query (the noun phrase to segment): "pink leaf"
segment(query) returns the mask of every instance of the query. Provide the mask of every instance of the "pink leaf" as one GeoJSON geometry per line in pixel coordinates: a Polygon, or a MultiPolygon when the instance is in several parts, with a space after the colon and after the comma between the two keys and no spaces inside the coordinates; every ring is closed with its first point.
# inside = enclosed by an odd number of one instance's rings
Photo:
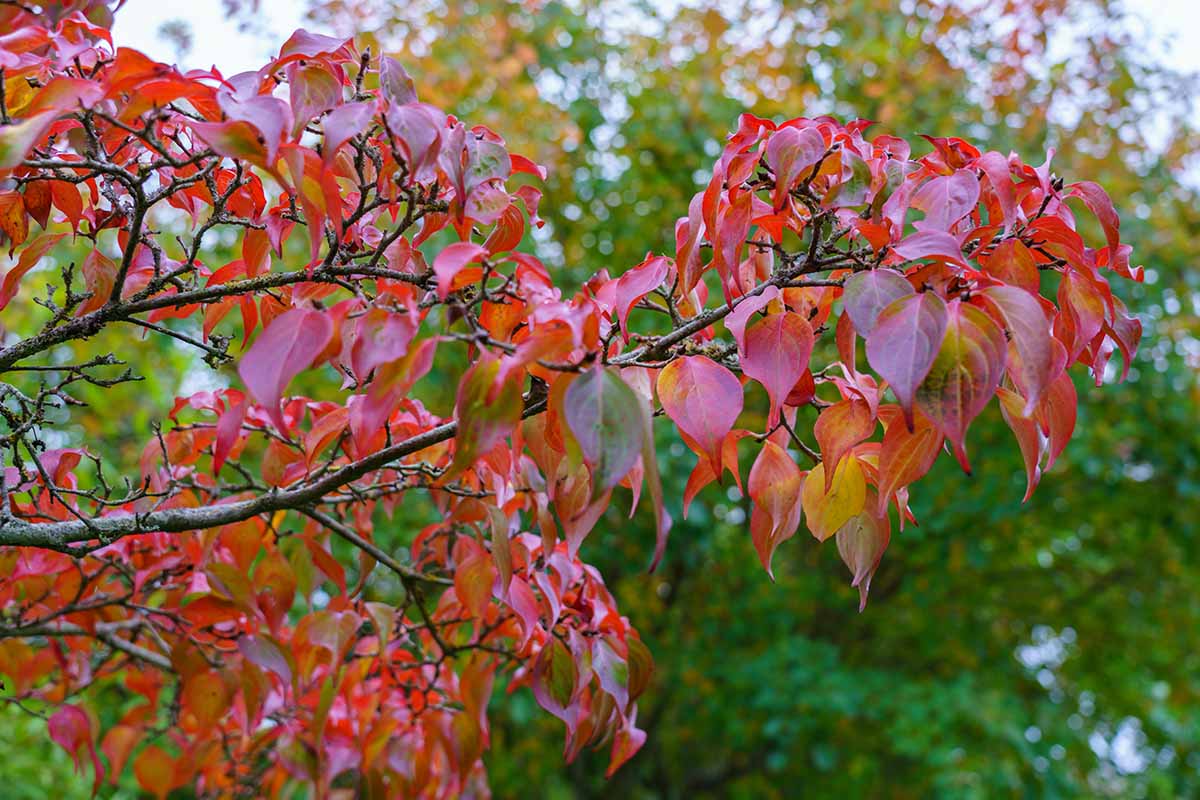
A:
{"type": "Polygon", "coordinates": [[[1097,218],[1101,225],[1105,234],[1108,246],[1111,252],[1116,252],[1120,244],[1120,221],[1111,199],[1107,193],[1099,184],[1089,181],[1084,181],[1070,185],[1068,196],[1079,197],[1097,218]]]}
{"type": "Polygon", "coordinates": [[[445,300],[454,287],[456,276],[469,264],[480,260],[488,254],[486,248],[478,244],[469,242],[457,242],[449,245],[440,252],[434,260],[433,269],[437,279],[439,299],[445,300]]]}
{"type": "Polygon", "coordinates": [[[714,474],[721,475],[720,449],[725,436],[732,428],[743,407],[743,391],[740,382],[729,370],[702,356],[688,356],[673,361],[658,374],[657,392],[665,412],[681,431],[697,443],[703,453],[708,456],[714,474]]]}
{"type": "Polygon", "coordinates": [[[775,174],[775,186],[771,202],[777,210],[783,207],[783,202],[789,193],[799,182],[805,170],[818,162],[826,151],[826,144],[820,131],[812,127],[800,129],[790,125],[777,130],[768,141],[766,151],[766,162],[775,174]]]}
{"type": "Polygon", "coordinates": [[[779,422],[780,409],[788,395],[808,366],[814,344],[814,337],[811,325],[801,316],[793,311],[770,315],[752,326],[746,333],[746,352],[742,359],[742,367],[744,374],[758,381],[767,391],[771,404],[768,420],[768,429],[779,422]]]}
{"type": "Polygon", "coordinates": [[[752,315],[766,307],[772,300],[776,300],[779,296],[779,289],[772,284],[759,294],[743,297],[738,303],[732,312],[726,316],[724,322],[726,327],[734,337],[740,353],[744,355],[746,351],[745,336],[745,329],[752,315]]]}
{"type": "Polygon", "coordinates": [[[998,309],[1001,321],[1010,338],[1010,349],[1015,352],[1016,358],[1009,371],[1027,401],[1021,416],[1030,416],[1047,386],[1054,377],[1056,368],[1050,324],[1038,299],[1024,289],[1012,286],[992,286],[984,289],[982,295],[998,309]]]}
{"type": "Polygon", "coordinates": [[[354,341],[351,348],[351,366],[359,380],[363,381],[380,365],[401,359],[407,353],[408,347],[419,325],[415,310],[408,313],[396,313],[374,305],[357,319],[354,330],[354,341]]]}
{"type": "Polygon", "coordinates": [[[959,169],[951,175],[935,177],[922,185],[912,197],[911,206],[926,213],[925,218],[914,225],[920,230],[948,231],[961,219],[975,209],[979,201],[980,189],[978,177],[970,169],[959,169]]]}
{"type": "Polygon", "coordinates": [[[287,431],[280,408],[281,397],[288,384],[299,373],[310,366],[329,342],[333,333],[333,323],[327,313],[294,307],[275,318],[244,355],[238,367],[239,375],[256,400],[263,405],[279,431],[287,431]]]}
{"type": "Polygon", "coordinates": [[[995,392],[1005,368],[1006,341],[1003,332],[988,316],[975,307],[955,300],[947,307],[947,324],[942,343],[927,374],[916,392],[916,400],[935,426],[949,441],[962,468],[970,473],[964,442],[968,425],[984,408],[995,392]]]}
{"type": "Polygon", "coordinates": [[[968,266],[963,258],[961,248],[954,236],[942,231],[931,230],[918,232],[910,235],[893,246],[892,250],[906,260],[913,260],[925,258],[937,258],[963,266],[968,266]]]}
{"type": "Polygon", "coordinates": [[[843,305],[855,328],[864,338],[870,335],[882,310],[897,299],[915,293],[911,284],[899,273],[892,270],[880,268],[853,274],[845,280],[843,291],[843,305]]]}
{"type": "Polygon", "coordinates": [[[661,285],[667,276],[669,260],[665,257],[647,257],[645,261],[621,275],[616,284],[615,293],[615,306],[625,342],[629,342],[629,334],[627,322],[631,309],[635,305],[651,291],[661,285]]]}
{"type": "Polygon", "coordinates": [[[909,430],[913,429],[912,404],[917,388],[930,370],[946,332],[947,320],[946,306],[942,299],[931,291],[896,299],[880,313],[872,333],[866,340],[867,359],[873,369],[890,384],[904,411],[909,430]]]}
{"type": "Polygon", "coordinates": [[[976,166],[982,170],[990,182],[998,200],[1003,214],[1004,229],[1008,231],[1017,220],[1017,207],[1013,183],[1011,177],[1008,159],[998,152],[990,151],[980,156],[975,162],[976,166]]]}
{"type": "Polygon", "coordinates": [[[330,112],[324,119],[323,125],[324,137],[323,158],[326,163],[331,162],[338,150],[344,144],[354,136],[367,129],[374,111],[373,104],[365,102],[343,104],[330,112]]]}
{"type": "Polygon", "coordinates": [[[105,770],[97,754],[93,740],[91,721],[87,714],[77,705],[63,705],[48,719],[48,728],[51,739],[65,749],[73,760],[76,771],[82,770],[82,757],[79,751],[86,746],[92,761],[94,772],[93,794],[97,791],[104,778],[105,770]]]}

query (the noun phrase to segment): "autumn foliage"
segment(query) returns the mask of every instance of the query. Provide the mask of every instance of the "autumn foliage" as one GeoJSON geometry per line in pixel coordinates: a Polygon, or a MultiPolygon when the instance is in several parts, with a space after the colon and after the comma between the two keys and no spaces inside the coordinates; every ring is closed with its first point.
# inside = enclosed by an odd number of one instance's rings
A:
{"type": "Polygon", "coordinates": [[[968,426],[994,400],[1017,439],[1031,492],[1072,437],[1077,401],[1067,368],[1082,363],[1102,383],[1118,350],[1126,371],[1142,330],[1109,288],[1112,274],[1139,281],[1110,198],[1094,182],[1065,183],[1050,170],[953,138],[925,137],[915,159],[909,141],[827,118],[774,121],[743,114],[704,186],[674,225],[676,248],[567,294],[526,246],[538,219],[540,166],[508,150],[501,135],[423,104],[402,65],[344,41],[298,30],[257,73],[182,72],[112,42],[104,3],[74,2],[40,12],[0,4],[0,225],[10,260],[0,291],[0,308],[38,304],[36,327],[3,340],[3,502],[0,519],[0,672],[13,696],[56,703],[47,731],[102,783],[130,769],[144,790],[160,797],[185,784],[202,796],[281,794],[297,784],[376,797],[486,794],[487,699],[499,674],[565,723],[567,760],[588,746],[609,746],[613,772],[642,746],[636,700],[653,682],[652,656],[582,553],[599,516],[614,502],[648,507],[659,532],[650,570],[663,558],[671,523],[655,459],[655,418],[696,455],[681,511],[710,483],[736,486],[754,503],[746,537],[769,574],[776,549],[804,527],[820,542],[832,537],[863,603],[893,531],[913,523],[908,493],[945,448],[969,473],[968,426]],[[235,385],[179,398],[160,429],[146,432],[139,473],[117,476],[85,443],[50,434],[76,386],[113,386],[154,368],[144,336],[194,348],[210,366],[236,362],[235,385]],[[404,497],[418,492],[437,506],[441,520],[414,534],[408,552],[387,552],[374,542],[404,497]],[[439,364],[462,371],[453,408],[426,408],[413,388],[439,364]],[[120,353],[72,362],[70,346],[113,325],[138,333],[120,353]],[[388,574],[404,588],[399,605],[365,599],[369,575],[388,574]],[[140,701],[102,726],[95,698],[114,689],[140,701]],[[332,551],[331,539],[356,548],[356,582],[332,551]],[[217,242],[234,242],[233,259],[210,262],[217,242]],[[1076,228],[1079,214],[1100,234],[1088,244],[1076,228]]]}

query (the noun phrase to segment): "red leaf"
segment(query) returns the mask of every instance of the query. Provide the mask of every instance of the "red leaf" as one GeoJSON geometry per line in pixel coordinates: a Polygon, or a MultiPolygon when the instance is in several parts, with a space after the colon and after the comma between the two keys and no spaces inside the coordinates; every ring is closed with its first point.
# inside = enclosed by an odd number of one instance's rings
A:
{"type": "Polygon", "coordinates": [[[1038,294],[1040,287],[1040,278],[1038,268],[1032,254],[1024,243],[1017,239],[1006,239],[989,255],[980,254],[979,259],[980,263],[988,273],[1003,282],[1023,289],[1034,294],[1038,294]]]}
{"type": "Polygon", "coordinates": [[[45,180],[38,180],[26,184],[24,191],[24,205],[28,214],[39,223],[40,227],[44,230],[48,224],[52,198],[50,186],[50,182],[45,180]]]}
{"type": "Polygon", "coordinates": [[[13,189],[12,191],[0,191],[0,232],[6,236],[10,245],[10,256],[14,249],[25,241],[28,235],[29,225],[23,195],[13,189]]]}
{"type": "Polygon", "coordinates": [[[489,254],[484,246],[469,242],[458,242],[446,246],[436,257],[432,266],[437,279],[439,299],[445,300],[449,293],[478,279],[483,272],[476,270],[464,273],[464,269],[467,265],[481,260],[489,254]]]}
{"type": "Polygon", "coordinates": [[[876,422],[867,403],[853,398],[846,398],[824,409],[819,415],[813,430],[821,453],[825,479],[824,490],[828,492],[835,472],[843,456],[859,443],[866,440],[874,433],[876,422]]]}
{"type": "Polygon", "coordinates": [[[1120,221],[1111,199],[1107,193],[1099,184],[1089,181],[1084,181],[1070,185],[1067,195],[1080,198],[1096,217],[1102,226],[1110,252],[1116,253],[1120,244],[1120,221]]]}
{"type": "Polygon", "coordinates": [[[48,729],[51,739],[62,747],[71,757],[78,773],[82,768],[82,756],[81,751],[85,746],[91,758],[94,772],[93,793],[97,792],[104,778],[105,770],[97,754],[93,738],[91,720],[81,707],[73,705],[63,705],[48,719],[48,729]]]}
{"type": "Polygon", "coordinates": [[[1003,418],[1015,435],[1025,464],[1027,479],[1027,489],[1022,502],[1027,502],[1040,480],[1041,474],[1040,464],[1041,445],[1037,422],[1026,415],[1023,399],[1017,394],[1001,386],[997,391],[1003,418]]]}
{"type": "Polygon", "coordinates": [[[273,319],[243,357],[238,367],[238,374],[256,400],[264,406],[279,432],[286,432],[287,428],[282,417],[280,402],[283,392],[294,377],[309,367],[325,348],[333,334],[333,324],[328,314],[320,311],[298,308],[293,308],[273,319]]]}
{"type": "Polygon", "coordinates": [[[754,544],[764,568],[774,581],[771,563],[777,545],[793,536],[801,520],[802,508],[799,500],[805,476],[786,451],[768,439],[763,442],[763,446],[751,470],[748,481],[748,493],[754,504],[751,517],[751,531],[754,544]]]}
{"type": "Polygon", "coordinates": [[[454,576],[454,584],[455,592],[463,608],[475,618],[482,621],[490,604],[497,572],[494,562],[482,549],[474,548],[463,562],[457,565],[454,576]]]}
{"type": "Polygon", "coordinates": [[[940,451],[943,438],[922,413],[915,414],[911,431],[906,423],[902,422],[896,408],[889,406],[880,408],[880,414],[885,426],[885,434],[880,451],[877,483],[879,504],[877,512],[880,517],[886,514],[888,502],[897,491],[918,479],[928,472],[940,451]]]}
{"type": "Polygon", "coordinates": [[[993,286],[985,288],[981,294],[998,309],[1001,321],[1010,337],[1009,349],[1016,358],[1010,359],[1009,372],[1026,399],[1026,404],[1022,417],[1032,413],[1048,384],[1056,375],[1055,352],[1050,323],[1038,299],[1023,289],[1010,286],[993,286]]]}
{"type": "Polygon", "coordinates": [[[21,279],[67,234],[42,234],[24,246],[18,259],[16,266],[6,272],[0,287],[0,310],[4,309],[11,301],[18,291],[21,279]]]}
{"type": "Polygon", "coordinates": [[[537,599],[527,581],[519,576],[513,575],[510,581],[507,597],[507,602],[520,619],[522,626],[522,637],[517,647],[518,650],[523,650],[536,630],[540,629],[540,611],[537,599]]]}
{"type": "Polygon", "coordinates": [[[820,131],[814,127],[800,129],[793,126],[786,126],[776,131],[768,141],[765,155],[767,164],[775,174],[775,186],[772,196],[772,203],[776,210],[783,208],[783,202],[789,193],[799,182],[805,170],[817,163],[826,152],[826,144],[820,131]]]}
{"type": "Polygon", "coordinates": [[[667,276],[669,261],[666,257],[652,257],[648,255],[642,263],[621,275],[616,284],[614,301],[624,340],[629,341],[628,317],[632,307],[654,289],[661,285],[667,276]]]}
{"type": "Polygon", "coordinates": [[[93,249],[88,254],[81,267],[86,288],[91,295],[75,312],[81,316],[97,310],[107,303],[113,291],[118,267],[117,263],[103,254],[99,249],[93,249]]]}
{"type": "Polygon", "coordinates": [[[932,291],[896,299],[881,311],[871,334],[866,339],[866,350],[868,361],[873,369],[890,384],[905,414],[911,431],[912,425],[912,404],[917,388],[928,374],[944,338],[947,324],[946,304],[932,291]]]}
{"type": "Polygon", "coordinates": [[[1042,429],[1049,438],[1049,450],[1045,469],[1051,468],[1065,448],[1072,435],[1076,422],[1078,400],[1075,388],[1068,373],[1064,370],[1050,385],[1043,397],[1036,415],[1042,429]]]}
{"type": "Polygon", "coordinates": [[[1068,363],[1073,363],[1088,346],[1105,325],[1106,319],[1106,304],[1102,294],[1091,281],[1081,275],[1068,273],[1063,275],[1060,282],[1057,296],[1061,310],[1056,330],[1060,330],[1063,324],[1069,324],[1073,335],[1070,341],[1064,341],[1069,350],[1068,363]]]}
{"type": "Polygon", "coordinates": [[[758,381],[766,388],[771,404],[767,423],[769,429],[778,423],[781,407],[790,392],[807,368],[814,344],[812,328],[804,318],[792,311],[770,315],[753,325],[746,333],[746,351],[741,360],[743,373],[758,381]]]}
{"type": "Polygon", "coordinates": [[[240,399],[236,404],[221,413],[217,423],[213,449],[212,471],[214,476],[219,472],[241,434],[242,428],[246,413],[246,403],[240,399]]]}
{"type": "Polygon", "coordinates": [[[524,173],[532,175],[539,178],[544,181],[548,175],[547,168],[532,161],[527,157],[515,154],[510,154],[511,170],[514,173],[524,173]]]}
{"type": "Polygon", "coordinates": [[[993,395],[1002,377],[1006,361],[1006,342],[1003,332],[990,318],[978,309],[954,300],[948,307],[948,322],[943,342],[927,375],[917,390],[916,398],[922,409],[950,442],[962,468],[970,474],[964,442],[967,429],[971,421],[981,412],[993,395]]]}
{"type": "Polygon", "coordinates": [[[524,219],[517,205],[509,201],[507,194],[503,192],[505,199],[506,206],[500,215],[493,231],[489,236],[484,245],[489,255],[510,251],[519,245],[523,237],[525,229],[524,219]]]}
{"type": "MultiPolygon", "coordinates": [[[[982,170],[990,182],[999,203],[1003,216],[1004,230],[1008,231],[1017,220],[1017,207],[1013,182],[1011,177],[1008,159],[998,152],[988,151],[975,160],[975,165],[982,170]]],[[[989,220],[994,224],[996,220],[989,220]]]]}
{"type": "Polygon", "coordinates": [[[690,356],[675,360],[661,371],[657,379],[657,392],[665,412],[681,431],[697,443],[710,462],[713,473],[719,475],[721,470],[720,448],[725,436],[732,428],[743,407],[743,391],[740,382],[729,370],[702,356],[690,356]]]}
{"type": "Polygon", "coordinates": [[[261,273],[269,272],[271,266],[270,249],[270,241],[267,231],[262,229],[248,228],[243,239],[242,248],[243,261],[245,265],[247,277],[254,277],[261,273]]]}

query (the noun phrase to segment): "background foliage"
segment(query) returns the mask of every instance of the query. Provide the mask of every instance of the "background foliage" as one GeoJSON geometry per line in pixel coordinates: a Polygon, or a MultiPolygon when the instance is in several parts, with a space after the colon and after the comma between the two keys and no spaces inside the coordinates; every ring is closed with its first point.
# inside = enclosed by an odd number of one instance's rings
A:
{"type": "MultiPolygon", "coordinates": [[[[657,657],[657,682],[642,701],[648,744],[611,782],[603,783],[603,754],[562,765],[558,723],[537,712],[527,690],[499,699],[488,769],[497,797],[523,796],[536,785],[548,796],[713,797],[1182,797],[1200,794],[1200,596],[1200,456],[1195,425],[1200,416],[1200,273],[1195,269],[1200,208],[1186,183],[1187,155],[1196,148],[1194,92],[1187,78],[1158,67],[1119,5],[1098,0],[1030,0],[978,4],[875,0],[660,4],[622,1],[555,3],[328,0],[313,4],[314,29],[358,34],[405,62],[428,101],[505,132],[509,145],[552,168],[542,213],[549,221],[541,255],[578,282],[601,268],[617,274],[651,250],[667,250],[673,225],[740,110],[777,118],[824,113],[877,120],[888,131],[963,132],[999,150],[1056,147],[1055,171],[1102,182],[1117,202],[1147,283],[1120,286],[1147,328],[1132,380],[1100,392],[1080,382],[1081,414],[1075,440],[1028,505],[1019,504],[1025,483],[1016,449],[993,407],[973,427],[972,447],[992,453],[968,480],[943,458],[912,505],[921,524],[898,535],[877,575],[870,608],[861,616],[834,551],[797,538],[778,551],[772,585],[748,547],[744,508],[736,494],[710,487],[676,525],[664,564],[653,577],[639,571],[653,542],[652,519],[613,508],[584,547],[657,657]]],[[[0,742],[15,798],[88,791],[37,723],[8,705],[0,710],[0,742]]],[[[79,431],[91,441],[116,441],[137,414],[161,415],[188,377],[188,359],[166,351],[158,382],[111,403],[104,433],[79,431]]],[[[663,439],[664,494],[678,502],[694,457],[663,439]]],[[[397,548],[426,517],[415,505],[396,531],[397,548]]],[[[453,392],[446,377],[430,390],[453,392]]]]}

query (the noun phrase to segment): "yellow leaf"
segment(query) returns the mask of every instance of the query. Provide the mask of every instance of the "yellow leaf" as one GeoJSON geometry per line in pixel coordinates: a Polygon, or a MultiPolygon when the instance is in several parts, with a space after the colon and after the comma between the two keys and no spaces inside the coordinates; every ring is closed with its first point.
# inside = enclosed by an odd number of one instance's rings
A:
{"type": "Polygon", "coordinates": [[[835,470],[829,491],[824,493],[824,465],[816,465],[804,484],[801,501],[809,529],[820,542],[827,539],[852,518],[863,511],[866,497],[866,481],[857,457],[852,456],[843,459],[835,470]]]}

